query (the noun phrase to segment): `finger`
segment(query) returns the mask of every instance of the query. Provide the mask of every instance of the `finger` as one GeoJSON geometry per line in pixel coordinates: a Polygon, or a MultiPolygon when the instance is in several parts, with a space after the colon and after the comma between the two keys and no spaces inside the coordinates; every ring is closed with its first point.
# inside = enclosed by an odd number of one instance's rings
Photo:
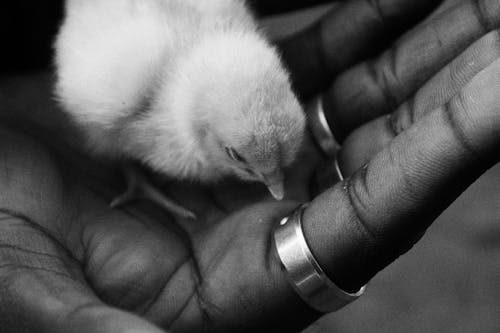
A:
{"type": "Polygon", "coordinates": [[[291,71],[295,87],[299,94],[305,99],[327,87],[334,75],[351,65],[384,48],[386,44],[403,31],[421,18],[440,2],[439,0],[426,0],[422,1],[404,0],[377,0],[373,1],[353,0],[337,6],[321,20],[307,29],[279,43],[285,62],[291,71]]]}
{"type": "Polygon", "coordinates": [[[341,140],[355,128],[370,120],[393,111],[399,105],[410,96],[445,65],[459,54],[475,41],[490,31],[500,26],[500,3],[496,1],[481,0],[475,1],[469,0],[460,2],[416,28],[401,39],[389,50],[373,61],[366,61],[340,75],[326,93],[324,99],[327,118],[337,138],[341,140]]]}
{"type": "Polygon", "coordinates": [[[352,132],[344,142],[342,149],[339,154],[339,164],[344,175],[349,175],[365,164],[374,156],[388,145],[399,134],[424,117],[427,113],[449,101],[456,94],[478,73],[500,57],[500,32],[496,30],[491,32],[476,42],[458,57],[445,67],[422,87],[417,92],[413,98],[406,102],[390,115],[380,117],[366,124],[352,132]]]}
{"type": "Polygon", "coordinates": [[[30,332],[66,332],[85,333],[89,332],[104,333],[120,333],[133,332],[158,333],[163,332],[144,320],[131,314],[106,306],[90,291],[82,274],[78,263],[56,242],[32,221],[25,217],[3,210],[0,215],[0,331],[5,333],[30,332]]]}
{"type": "Polygon", "coordinates": [[[399,136],[386,148],[372,159],[366,168],[362,168],[346,181],[317,198],[304,214],[304,231],[314,253],[332,279],[348,290],[355,290],[364,284],[378,272],[410,248],[437,216],[466,188],[484,172],[498,161],[500,156],[500,106],[498,94],[500,87],[500,59],[473,78],[469,84],[446,105],[434,110],[399,136]]]}

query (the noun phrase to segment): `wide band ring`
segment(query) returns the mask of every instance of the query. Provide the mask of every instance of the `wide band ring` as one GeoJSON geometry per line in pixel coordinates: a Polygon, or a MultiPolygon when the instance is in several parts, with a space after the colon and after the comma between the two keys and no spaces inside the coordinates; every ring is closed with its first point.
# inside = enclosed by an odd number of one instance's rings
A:
{"type": "Polygon", "coordinates": [[[303,234],[302,227],[302,215],[307,205],[303,205],[288,217],[282,220],[276,229],[274,235],[276,247],[279,256],[290,283],[299,296],[311,307],[317,311],[324,313],[334,312],[338,310],[360,297],[365,291],[365,287],[361,288],[357,293],[352,294],[344,291],[333,283],[325,274],[311,252],[303,234]]]}

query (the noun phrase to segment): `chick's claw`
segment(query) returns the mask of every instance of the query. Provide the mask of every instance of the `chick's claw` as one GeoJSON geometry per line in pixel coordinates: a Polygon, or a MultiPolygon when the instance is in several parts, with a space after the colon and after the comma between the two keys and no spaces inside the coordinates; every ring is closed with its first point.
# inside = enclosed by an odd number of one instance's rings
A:
{"type": "Polygon", "coordinates": [[[138,168],[127,164],[123,169],[127,187],[126,191],[114,198],[110,204],[111,208],[119,208],[138,200],[144,199],[152,202],[177,217],[191,219],[195,220],[198,217],[194,213],[167,197],[162,191],[152,184],[150,180],[146,178],[138,168]]]}
{"type": "Polygon", "coordinates": [[[283,200],[283,199],[285,196],[284,184],[282,183],[278,183],[276,184],[268,185],[268,189],[271,194],[275,200],[279,201],[283,200]]]}

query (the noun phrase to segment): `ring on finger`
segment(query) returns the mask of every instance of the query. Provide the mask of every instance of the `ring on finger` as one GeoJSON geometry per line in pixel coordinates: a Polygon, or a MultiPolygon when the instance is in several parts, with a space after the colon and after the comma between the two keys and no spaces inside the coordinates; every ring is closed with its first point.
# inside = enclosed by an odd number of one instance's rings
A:
{"type": "Polygon", "coordinates": [[[308,120],[308,125],[315,141],[326,155],[332,157],[336,156],[341,147],[341,146],[336,139],[328,123],[325,115],[322,96],[318,95],[312,99],[307,108],[308,120]]]}
{"type": "Polygon", "coordinates": [[[340,168],[338,160],[338,154],[341,148],[341,146],[336,139],[327,121],[323,104],[323,99],[321,95],[316,95],[309,104],[307,112],[308,116],[308,124],[313,137],[313,138],[324,154],[330,158],[330,161],[333,161],[333,169],[336,177],[336,181],[343,181],[344,177],[340,168]]]}

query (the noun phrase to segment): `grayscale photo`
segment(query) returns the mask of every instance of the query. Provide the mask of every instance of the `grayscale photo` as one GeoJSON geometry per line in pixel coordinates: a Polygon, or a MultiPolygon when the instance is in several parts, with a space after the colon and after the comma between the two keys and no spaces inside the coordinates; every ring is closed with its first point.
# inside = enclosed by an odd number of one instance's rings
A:
{"type": "Polygon", "coordinates": [[[0,333],[183,333],[200,332],[369,333],[500,332],[500,0],[53,0],[49,1],[5,0],[0,5],[0,34],[3,49],[0,59],[0,333]]]}

